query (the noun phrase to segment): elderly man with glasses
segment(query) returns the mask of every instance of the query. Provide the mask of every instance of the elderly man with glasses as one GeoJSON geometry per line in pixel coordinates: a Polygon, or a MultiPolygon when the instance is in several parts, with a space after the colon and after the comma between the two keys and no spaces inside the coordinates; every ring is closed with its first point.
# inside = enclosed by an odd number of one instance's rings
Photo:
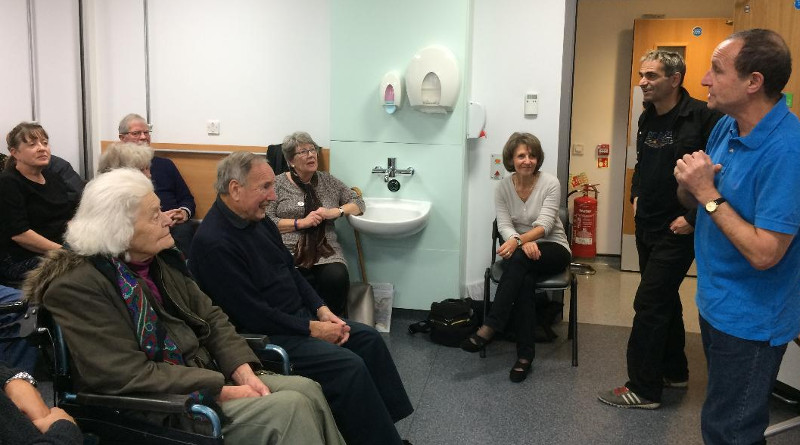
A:
{"type": "MultiPolygon", "coordinates": [[[[178,248],[188,257],[193,235],[193,229],[191,224],[186,224],[195,212],[195,203],[194,198],[176,166],[170,159],[155,156],[152,160],[150,170],[155,187],[155,191],[161,202],[162,211],[168,215],[173,223],[170,230],[178,248]]],[[[144,118],[138,114],[130,113],[119,122],[119,139],[124,142],[129,142],[150,146],[152,130],[144,118]]]]}

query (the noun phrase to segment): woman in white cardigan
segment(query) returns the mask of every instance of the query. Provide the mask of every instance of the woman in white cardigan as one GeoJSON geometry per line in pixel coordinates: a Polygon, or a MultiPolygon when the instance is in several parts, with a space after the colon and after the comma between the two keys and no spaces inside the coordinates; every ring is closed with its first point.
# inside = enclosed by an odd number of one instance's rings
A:
{"type": "Polygon", "coordinates": [[[517,360],[509,373],[511,382],[522,382],[530,371],[535,351],[533,329],[536,321],[534,294],[535,283],[539,277],[555,274],[569,266],[571,258],[568,241],[559,216],[559,209],[561,202],[560,185],[556,177],[540,170],[545,157],[540,142],[533,134],[517,132],[511,135],[503,150],[503,162],[506,169],[513,173],[499,183],[495,191],[495,201],[498,229],[503,240],[496,253],[505,260],[505,269],[498,287],[492,307],[484,323],[477,332],[462,342],[461,348],[469,352],[477,352],[492,340],[495,334],[505,330],[513,314],[517,343],[517,360]]]}

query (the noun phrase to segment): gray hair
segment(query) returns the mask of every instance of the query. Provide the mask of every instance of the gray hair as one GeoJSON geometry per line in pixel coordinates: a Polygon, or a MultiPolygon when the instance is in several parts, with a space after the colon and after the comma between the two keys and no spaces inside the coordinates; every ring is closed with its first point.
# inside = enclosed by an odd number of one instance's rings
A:
{"type": "Polygon", "coordinates": [[[121,168],[133,168],[143,170],[150,166],[154,153],[153,149],[146,145],[141,145],[133,143],[116,142],[109,145],[104,153],[100,157],[98,168],[98,173],[105,173],[114,169],[121,168]]]}
{"type": "Polygon", "coordinates": [[[217,179],[214,186],[217,193],[221,195],[227,195],[229,192],[229,186],[231,181],[235,180],[241,184],[245,184],[250,171],[255,163],[262,162],[266,163],[266,159],[262,156],[257,155],[247,151],[237,151],[227,156],[220,161],[217,166],[217,179]]]}
{"type": "Polygon", "coordinates": [[[131,124],[135,121],[139,121],[143,122],[147,125],[147,121],[141,116],[135,113],[131,113],[122,118],[119,124],[118,129],[119,134],[124,134],[128,133],[131,124]]]}
{"type": "Polygon", "coordinates": [[[647,61],[658,61],[663,65],[665,74],[666,77],[670,77],[677,72],[681,74],[681,77],[679,85],[682,85],[686,74],[686,67],[684,59],[679,53],[663,50],[650,50],[640,59],[640,63],[647,61]]]}
{"type": "Polygon", "coordinates": [[[154,190],[152,182],[138,170],[127,168],[120,168],[98,176],[89,182],[84,189],[80,203],[74,217],[68,224],[65,236],[65,241],[73,251],[81,255],[105,255],[118,256],[127,251],[134,233],[134,227],[141,200],[154,190]]]}
{"type": "Polygon", "coordinates": [[[295,156],[297,147],[301,145],[311,144],[317,147],[317,145],[308,133],[303,131],[297,131],[285,137],[282,143],[282,151],[287,163],[291,163],[291,161],[295,156]]]}

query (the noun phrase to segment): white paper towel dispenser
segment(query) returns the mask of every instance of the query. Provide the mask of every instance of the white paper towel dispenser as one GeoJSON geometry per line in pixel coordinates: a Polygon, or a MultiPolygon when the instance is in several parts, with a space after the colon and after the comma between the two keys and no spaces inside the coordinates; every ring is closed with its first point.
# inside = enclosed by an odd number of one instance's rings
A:
{"type": "Polygon", "coordinates": [[[458,98],[460,90],[460,79],[457,60],[450,50],[442,46],[434,45],[423,49],[413,57],[408,67],[405,78],[406,90],[411,107],[422,112],[433,113],[444,113],[452,111],[458,98]]]}

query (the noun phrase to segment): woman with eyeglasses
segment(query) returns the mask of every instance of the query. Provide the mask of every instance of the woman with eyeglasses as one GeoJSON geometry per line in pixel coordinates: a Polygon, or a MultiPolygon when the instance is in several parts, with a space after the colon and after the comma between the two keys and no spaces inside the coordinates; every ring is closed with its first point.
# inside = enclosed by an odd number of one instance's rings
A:
{"type": "Polygon", "coordinates": [[[49,136],[42,126],[36,123],[23,122],[14,127],[8,134],[6,140],[10,156],[0,177],[0,249],[0,281],[14,285],[23,279],[26,273],[39,263],[41,255],[51,250],[60,249],[67,222],[74,214],[78,198],[60,176],[47,168],[51,159],[49,136]]]}
{"type": "Polygon", "coordinates": [[[279,228],[285,245],[293,254],[296,266],[334,313],[340,316],[344,314],[350,280],[343,253],[334,230],[334,220],[351,214],[360,216],[365,208],[364,201],[342,182],[328,173],[318,171],[320,149],[307,132],[295,132],[284,139],[282,147],[283,154],[290,167],[289,171],[276,177],[275,186],[277,200],[269,204],[267,214],[279,228]]]}

